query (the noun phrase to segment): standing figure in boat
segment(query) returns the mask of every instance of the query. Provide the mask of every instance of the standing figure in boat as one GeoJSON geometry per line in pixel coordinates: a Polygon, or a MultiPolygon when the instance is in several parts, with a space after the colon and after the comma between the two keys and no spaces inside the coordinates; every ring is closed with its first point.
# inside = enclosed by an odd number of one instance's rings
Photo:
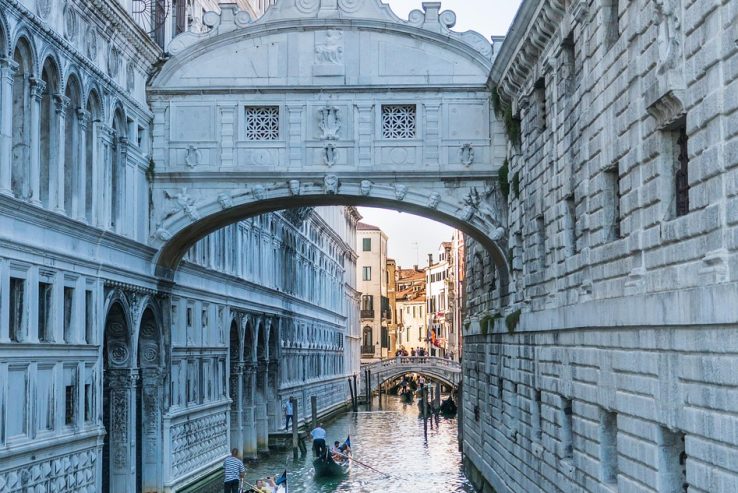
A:
{"type": "Polygon", "coordinates": [[[326,432],[323,428],[320,422],[315,429],[311,431],[311,436],[313,440],[313,451],[315,456],[319,458],[324,458],[327,452],[326,441],[326,432]]]}

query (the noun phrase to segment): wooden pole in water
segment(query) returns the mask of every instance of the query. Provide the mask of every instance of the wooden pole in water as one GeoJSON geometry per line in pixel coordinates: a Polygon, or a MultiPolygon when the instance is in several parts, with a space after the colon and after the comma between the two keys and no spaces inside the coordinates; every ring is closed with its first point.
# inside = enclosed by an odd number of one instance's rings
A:
{"type": "Polygon", "coordinates": [[[441,386],[440,382],[436,382],[436,407],[440,407],[441,397],[441,386]]]}
{"type": "Polygon", "coordinates": [[[373,392],[372,385],[372,373],[370,369],[368,369],[367,372],[367,394],[368,400],[367,398],[367,403],[370,409],[371,409],[372,405],[372,396],[373,392]]]}
{"type": "Polygon", "coordinates": [[[348,380],[348,384],[350,392],[351,404],[352,410],[355,406],[355,398],[354,389],[352,385],[351,377],[349,377],[348,380]]]}
{"type": "Polygon", "coordinates": [[[312,397],[311,395],[311,411],[312,423],[312,427],[314,430],[317,426],[317,396],[313,395],[312,397]]]}
{"type": "Polygon", "coordinates": [[[421,393],[423,414],[424,424],[424,431],[425,437],[427,440],[428,413],[427,401],[428,395],[428,391],[427,386],[424,385],[421,393]]]}
{"type": "Polygon", "coordinates": [[[353,393],[354,397],[353,404],[353,411],[356,412],[358,411],[358,397],[357,380],[357,376],[355,373],[353,376],[353,393]]]}
{"type": "Polygon", "coordinates": [[[292,436],[293,456],[296,460],[298,456],[299,439],[298,434],[298,427],[297,423],[299,418],[298,411],[298,403],[296,398],[290,397],[291,402],[293,411],[292,428],[292,436]]]}

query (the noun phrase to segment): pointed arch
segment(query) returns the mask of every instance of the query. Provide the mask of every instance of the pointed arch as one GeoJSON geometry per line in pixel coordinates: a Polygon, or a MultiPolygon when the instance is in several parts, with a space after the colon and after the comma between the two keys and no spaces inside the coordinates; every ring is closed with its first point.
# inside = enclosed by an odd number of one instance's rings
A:
{"type": "Polygon", "coordinates": [[[107,166],[107,172],[109,179],[106,180],[106,190],[109,201],[110,221],[109,226],[114,230],[118,232],[122,232],[123,212],[125,204],[126,184],[126,159],[127,133],[125,112],[121,104],[117,103],[114,107],[111,124],[112,130],[112,152],[110,152],[111,159],[107,166]]]}

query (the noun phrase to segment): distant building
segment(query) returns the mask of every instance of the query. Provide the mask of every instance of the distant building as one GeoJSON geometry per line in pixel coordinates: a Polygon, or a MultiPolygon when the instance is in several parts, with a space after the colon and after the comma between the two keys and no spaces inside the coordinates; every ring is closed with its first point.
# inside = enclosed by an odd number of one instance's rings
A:
{"type": "Polygon", "coordinates": [[[461,297],[463,292],[460,284],[463,280],[463,262],[459,261],[463,255],[463,233],[455,231],[451,241],[441,243],[436,263],[429,255],[429,267],[426,271],[426,291],[430,342],[428,344],[432,354],[439,356],[450,356],[457,360],[461,349],[461,310],[463,305],[461,297]]]}
{"type": "Polygon", "coordinates": [[[411,269],[398,268],[396,275],[396,306],[395,315],[397,323],[397,341],[398,347],[403,347],[409,351],[413,348],[426,345],[426,294],[425,290],[426,282],[425,270],[415,267],[411,269]]]}
{"type": "Polygon", "coordinates": [[[398,348],[397,341],[396,296],[396,272],[397,268],[395,259],[387,259],[386,264],[386,276],[389,310],[389,318],[387,322],[388,344],[389,354],[394,356],[398,348]]]}
{"type": "Polygon", "coordinates": [[[387,276],[387,235],[375,226],[361,222],[357,223],[357,245],[358,249],[357,272],[357,290],[361,293],[360,312],[360,319],[362,334],[361,354],[363,358],[380,358],[389,356],[389,333],[388,324],[391,318],[388,295],[387,276]]]}
{"type": "Polygon", "coordinates": [[[452,333],[449,337],[449,352],[453,352],[454,359],[460,359],[463,351],[462,341],[463,337],[463,315],[465,308],[465,235],[460,231],[455,229],[452,239],[452,258],[453,264],[451,270],[451,278],[450,283],[453,289],[450,301],[453,315],[452,333]],[[452,347],[455,343],[456,347],[452,347]]]}

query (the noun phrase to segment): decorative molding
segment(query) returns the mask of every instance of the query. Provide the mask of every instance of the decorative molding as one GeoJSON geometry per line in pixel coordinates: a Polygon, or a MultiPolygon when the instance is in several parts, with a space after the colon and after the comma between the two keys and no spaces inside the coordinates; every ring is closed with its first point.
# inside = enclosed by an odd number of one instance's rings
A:
{"type": "Polygon", "coordinates": [[[657,82],[646,92],[647,101],[650,101],[647,107],[649,114],[655,118],[658,128],[663,129],[667,128],[686,116],[686,112],[683,101],[684,99],[684,90],[667,89],[664,93],[657,82]]]}

